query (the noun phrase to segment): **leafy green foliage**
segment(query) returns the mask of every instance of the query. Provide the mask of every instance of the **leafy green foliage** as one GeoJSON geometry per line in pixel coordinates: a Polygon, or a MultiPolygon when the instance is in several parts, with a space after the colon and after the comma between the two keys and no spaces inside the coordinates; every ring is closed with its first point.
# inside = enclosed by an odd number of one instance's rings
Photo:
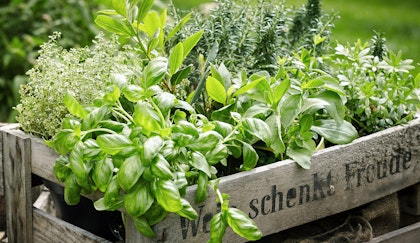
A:
{"type": "Polygon", "coordinates": [[[0,101],[2,105],[0,108],[0,121],[5,122],[15,122],[16,111],[11,108],[18,104],[20,99],[19,92],[19,86],[26,83],[28,80],[24,73],[34,65],[38,54],[38,46],[47,41],[48,41],[48,36],[55,31],[60,31],[63,35],[60,43],[64,48],[68,48],[78,46],[84,46],[90,43],[96,32],[91,16],[100,7],[95,1],[75,0],[71,1],[63,0],[5,0],[0,2],[0,21],[2,30],[0,33],[0,71],[0,101]]]}
{"type": "Polygon", "coordinates": [[[411,59],[403,60],[401,52],[395,53],[387,49],[385,45],[385,38],[381,35],[374,36],[372,45],[364,44],[359,41],[353,45],[339,45],[335,48],[335,52],[330,62],[332,73],[339,78],[341,86],[343,86],[347,95],[346,114],[346,119],[352,122],[357,129],[360,135],[370,134],[396,125],[406,123],[413,118],[417,111],[420,99],[418,91],[419,87],[419,80],[420,76],[414,77],[410,70],[414,69],[411,59]]]}

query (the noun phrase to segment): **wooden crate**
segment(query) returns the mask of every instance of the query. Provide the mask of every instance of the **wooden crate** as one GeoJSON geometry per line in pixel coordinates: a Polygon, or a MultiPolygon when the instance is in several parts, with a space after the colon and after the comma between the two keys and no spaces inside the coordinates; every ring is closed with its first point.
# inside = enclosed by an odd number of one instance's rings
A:
{"type": "Polygon", "coordinates": [[[418,243],[420,238],[420,222],[413,224],[394,231],[388,233],[380,236],[376,237],[368,242],[369,243],[393,243],[397,242],[412,243],[418,243]]]}
{"type": "MultiPolygon", "coordinates": [[[[312,166],[310,170],[301,169],[290,159],[222,178],[219,188],[224,193],[231,194],[230,204],[246,212],[257,224],[264,234],[268,235],[331,215],[351,209],[386,196],[414,184],[420,182],[420,120],[416,119],[407,125],[395,127],[375,134],[360,138],[350,144],[331,147],[318,152],[312,158],[312,166]]],[[[35,212],[28,202],[31,175],[34,174],[52,181],[57,181],[51,171],[57,154],[45,146],[42,140],[28,135],[10,126],[3,129],[3,154],[6,185],[5,190],[10,202],[16,203],[8,218],[8,224],[15,226],[9,237],[18,237],[16,242],[30,242],[36,225],[30,223],[35,212]]],[[[209,190],[207,200],[201,204],[193,205],[199,214],[198,220],[190,221],[170,213],[165,220],[154,227],[158,237],[152,240],[142,237],[136,230],[131,220],[127,220],[126,231],[126,242],[205,242],[208,238],[210,219],[218,210],[215,194],[209,190]]],[[[245,240],[227,230],[224,240],[228,242],[245,242],[245,240]]],[[[188,188],[186,197],[190,202],[194,201],[195,185],[188,188]]]]}

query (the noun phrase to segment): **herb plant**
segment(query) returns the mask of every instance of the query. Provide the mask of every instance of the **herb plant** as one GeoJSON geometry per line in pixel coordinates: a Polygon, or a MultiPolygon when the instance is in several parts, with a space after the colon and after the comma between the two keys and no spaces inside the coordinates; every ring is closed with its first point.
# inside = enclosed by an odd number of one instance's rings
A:
{"type": "Polygon", "coordinates": [[[273,77],[267,72],[259,72],[249,75],[244,71],[234,75],[229,72],[224,65],[210,65],[211,75],[198,84],[205,90],[197,89],[185,99],[179,88],[192,69],[183,63],[203,35],[203,31],[199,30],[174,45],[168,52],[165,45],[187,21],[181,21],[171,29],[166,29],[166,10],[159,14],[150,10],[154,1],[114,1],[107,2],[112,9],[101,11],[95,21],[99,26],[117,35],[127,44],[123,50],[125,68],[105,70],[109,75],[103,77],[105,90],[103,94],[96,94],[94,101],[82,103],[71,90],[65,94],[63,104],[72,115],[63,119],[62,127],[48,144],[61,154],[54,167],[54,172],[58,179],[65,183],[65,199],[68,204],[78,204],[81,193],[90,193],[98,190],[104,193],[102,198],[94,202],[97,210],[116,210],[122,208],[133,218],[137,229],[147,237],[155,237],[152,226],[164,219],[169,211],[190,219],[197,219],[197,213],[183,197],[188,185],[197,184],[196,202],[205,201],[208,186],[214,189],[222,206],[220,211],[211,221],[210,242],[220,242],[228,225],[237,234],[249,240],[258,240],[262,235],[253,221],[244,213],[237,209],[229,207],[229,196],[221,193],[217,187],[217,178],[223,175],[254,168],[258,164],[260,157],[291,158],[304,168],[309,168],[311,156],[323,139],[339,144],[350,142],[358,135],[351,124],[344,120],[343,91],[336,79],[319,69],[314,52],[303,49],[300,55],[279,61],[279,70],[273,77]],[[207,97],[203,113],[199,113],[189,101],[194,92],[204,92],[207,97]]]}
{"type": "Polygon", "coordinates": [[[65,199],[68,204],[78,204],[81,195],[100,190],[104,196],[94,203],[98,210],[122,210],[133,219],[137,229],[147,237],[156,237],[152,226],[163,220],[169,212],[194,220],[198,214],[184,196],[188,186],[197,184],[195,203],[205,201],[208,186],[217,194],[221,209],[211,220],[210,242],[221,242],[227,227],[248,240],[258,240],[263,235],[254,222],[240,210],[229,206],[229,195],[223,194],[218,188],[219,177],[241,171],[251,170],[257,166],[288,158],[294,159],[303,169],[310,169],[310,156],[325,143],[342,144],[350,142],[358,136],[404,123],[413,118],[418,106],[420,74],[414,77],[410,74],[412,60],[403,60],[401,54],[387,50],[383,35],[374,36],[372,44],[337,45],[333,53],[328,52],[331,46],[328,40],[331,16],[324,24],[318,1],[309,1],[305,8],[296,13],[289,9],[268,8],[262,0],[256,6],[248,5],[241,9],[228,2],[219,2],[219,8],[209,16],[189,14],[182,16],[169,16],[166,10],[159,12],[151,10],[154,0],[111,0],[103,2],[112,10],[101,10],[95,21],[99,26],[115,35],[107,40],[100,34],[91,48],[80,48],[67,51],[57,46],[55,34],[51,41],[43,46],[37,65],[29,73],[31,82],[22,88],[22,94],[26,97],[17,109],[21,114],[19,118],[23,129],[52,139],[46,142],[61,155],[54,166],[54,172],[58,179],[65,183],[65,199]],[[48,123],[26,126],[28,120],[37,116],[48,123]],[[59,107],[45,105],[58,100],[62,102],[59,107]],[[39,132],[41,127],[46,127],[47,131],[39,132]]]}
{"type": "Polygon", "coordinates": [[[415,78],[410,72],[414,67],[411,59],[403,60],[401,52],[396,53],[389,51],[385,44],[386,41],[383,35],[376,34],[373,38],[372,44],[358,42],[353,45],[346,45],[338,44],[336,48],[333,57],[330,61],[332,74],[338,77],[347,95],[347,106],[346,119],[352,122],[359,132],[360,135],[370,134],[400,124],[404,124],[413,119],[417,112],[420,99],[419,87],[420,83],[420,73],[415,78]]]}

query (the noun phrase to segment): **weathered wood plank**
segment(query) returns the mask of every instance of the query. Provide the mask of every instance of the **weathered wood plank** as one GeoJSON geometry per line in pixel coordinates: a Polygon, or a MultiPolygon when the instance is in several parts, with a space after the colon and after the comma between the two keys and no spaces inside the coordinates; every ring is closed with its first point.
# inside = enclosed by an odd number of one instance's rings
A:
{"type": "Polygon", "coordinates": [[[369,243],[393,243],[397,242],[412,243],[418,243],[420,239],[420,222],[417,223],[400,229],[399,229],[383,235],[376,237],[368,242],[369,243]]]}
{"type": "Polygon", "coordinates": [[[33,242],[32,233],[32,211],[31,178],[30,153],[30,142],[29,137],[25,135],[19,136],[15,136],[14,134],[3,132],[3,151],[4,173],[6,204],[7,208],[6,212],[7,224],[7,233],[9,242],[15,243],[22,242],[29,243],[33,242]]]}
{"type": "Polygon", "coordinates": [[[0,197],[1,199],[4,195],[4,184],[3,161],[3,136],[1,128],[2,127],[0,123],[0,197]]]}
{"type": "MultiPolygon", "coordinates": [[[[292,161],[288,160],[257,168],[251,171],[225,177],[221,180],[220,187],[221,192],[231,194],[230,203],[248,214],[254,220],[265,235],[274,233],[324,217],[351,209],[391,194],[395,192],[420,181],[420,120],[415,120],[408,126],[395,127],[379,133],[361,138],[348,145],[336,146],[323,150],[315,154],[312,159],[312,166],[310,170],[304,170],[300,168],[292,161]]],[[[218,212],[215,194],[209,190],[207,200],[203,203],[194,206],[200,217],[195,221],[188,221],[172,213],[161,223],[155,226],[155,230],[158,235],[157,242],[204,242],[209,239],[209,221],[212,215],[218,212]]],[[[245,240],[227,231],[224,241],[229,242],[244,242],[245,240]]],[[[195,187],[190,187],[185,197],[193,203],[195,187]]]]}
{"type": "Polygon", "coordinates": [[[39,243],[50,242],[73,243],[75,242],[92,243],[111,243],[107,240],[93,234],[85,230],[59,219],[36,208],[33,208],[33,237],[34,243],[41,242],[39,243]]]}

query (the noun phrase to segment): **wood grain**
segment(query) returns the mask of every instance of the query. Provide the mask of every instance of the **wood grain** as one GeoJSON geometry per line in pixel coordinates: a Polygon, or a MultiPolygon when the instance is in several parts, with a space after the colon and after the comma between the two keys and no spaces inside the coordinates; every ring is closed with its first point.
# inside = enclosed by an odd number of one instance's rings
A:
{"type": "Polygon", "coordinates": [[[420,238],[420,222],[414,224],[388,233],[375,238],[368,242],[369,243],[393,243],[397,242],[412,243],[418,243],[420,238]]]}
{"type": "Polygon", "coordinates": [[[50,215],[36,208],[33,208],[33,242],[36,243],[54,242],[67,243],[83,242],[84,243],[109,243],[111,242],[93,234],[89,232],[64,221],[50,215]]]}
{"type": "Polygon", "coordinates": [[[33,242],[32,233],[32,211],[31,178],[30,153],[30,140],[27,135],[17,136],[7,132],[3,132],[3,158],[6,204],[7,233],[9,242],[22,242],[29,243],[33,242]]]}

